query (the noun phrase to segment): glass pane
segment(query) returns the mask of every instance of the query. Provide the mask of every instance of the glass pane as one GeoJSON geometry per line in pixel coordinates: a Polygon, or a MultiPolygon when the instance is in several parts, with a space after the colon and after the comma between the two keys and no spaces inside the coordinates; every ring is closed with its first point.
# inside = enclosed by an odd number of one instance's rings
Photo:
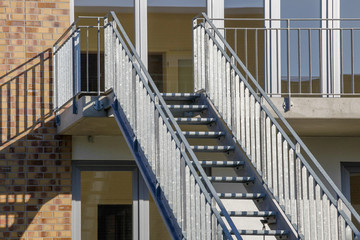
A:
{"type": "Polygon", "coordinates": [[[82,239],[87,240],[100,240],[98,237],[98,205],[128,205],[132,206],[132,172],[123,172],[101,171],[90,171],[88,172],[81,172],[81,223],[82,239]]]}
{"type": "Polygon", "coordinates": [[[98,205],[98,240],[132,240],[132,205],[98,205]]]}

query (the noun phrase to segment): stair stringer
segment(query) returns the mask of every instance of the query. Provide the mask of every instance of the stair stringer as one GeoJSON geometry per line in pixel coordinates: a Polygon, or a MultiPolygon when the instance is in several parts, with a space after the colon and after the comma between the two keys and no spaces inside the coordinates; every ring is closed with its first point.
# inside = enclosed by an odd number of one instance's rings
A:
{"type": "Polygon", "coordinates": [[[127,120],[126,116],[117,99],[115,99],[111,105],[114,113],[114,116],[120,129],[133,156],[141,174],[146,184],[148,189],[151,194],[158,209],[167,228],[169,233],[173,239],[186,239],[186,236],[184,236],[178,223],[167,201],[161,188],[157,182],[156,177],[153,173],[143,150],[140,145],[134,132],[130,125],[129,121],[127,120]]]}
{"type": "Polygon", "coordinates": [[[229,160],[234,159],[245,162],[245,166],[235,171],[238,176],[246,176],[253,177],[256,179],[254,183],[250,185],[244,184],[244,186],[248,193],[250,192],[263,193],[266,195],[265,199],[261,201],[253,201],[259,209],[265,209],[277,212],[276,219],[276,225],[278,229],[285,229],[289,231],[288,239],[302,239],[303,237],[297,233],[297,229],[295,229],[289,220],[289,216],[285,214],[283,207],[278,204],[278,200],[274,198],[272,191],[268,187],[266,183],[262,177],[260,172],[257,171],[253,165],[243,149],[232,133],[232,132],[227,126],[221,115],[216,108],[209,97],[204,93],[202,93],[200,98],[196,104],[205,104],[209,106],[207,110],[208,117],[212,117],[217,119],[215,124],[212,125],[208,128],[212,131],[223,131],[228,132],[222,140],[221,138],[221,145],[231,145],[235,146],[235,149],[231,156],[228,156],[229,160]]]}

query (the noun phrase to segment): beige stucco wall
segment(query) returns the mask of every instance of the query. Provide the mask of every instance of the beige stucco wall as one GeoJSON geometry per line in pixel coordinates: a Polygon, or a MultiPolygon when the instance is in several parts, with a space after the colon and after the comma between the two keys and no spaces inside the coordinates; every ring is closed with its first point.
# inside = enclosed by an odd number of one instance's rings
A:
{"type": "Polygon", "coordinates": [[[310,150],[314,155],[328,174],[339,188],[341,189],[341,162],[360,162],[360,137],[303,137],[303,140],[310,150]]]}

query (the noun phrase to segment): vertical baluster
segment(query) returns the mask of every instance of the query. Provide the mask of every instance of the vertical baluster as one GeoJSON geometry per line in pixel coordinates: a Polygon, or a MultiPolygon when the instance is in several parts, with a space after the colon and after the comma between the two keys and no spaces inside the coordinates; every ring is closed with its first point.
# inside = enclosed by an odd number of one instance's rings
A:
{"type": "Polygon", "coordinates": [[[250,95],[250,135],[251,139],[250,144],[251,151],[250,152],[252,162],[255,167],[256,165],[256,154],[255,135],[255,99],[253,95],[250,95]]]}
{"type": "Polygon", "coordinates": [[[316,230],[317,236],[316,234],[316,239],[321,240],[326,240],[322,237],[324,236],[323,231],[323,216],[322,201],[322,197],[323,193],[319,185],[315,182],[315,198],[316,212],[313,214],[316,214],[316,230]]]}
{"type": "Polygon", "coordinates": [[[323,227],[323,239],[331,239],[331,235],[330,215],[330,203],[328,198],[325,193],[324,195],[323,193],[322,197],[322,201],[323,217],[323,223],[322,221],[323,227]]]}
{"type": "Polygon", "coordinates": [[[208,93],[210,98],[214,99],[213,90],[213,78],[214,80],[213,71],[213,54],[212,45],[213,45],[212,41],[213,40],[208,38],[208,58],[208,66],[207,70],[208,74],[208,93]]]}
{"type": "Polygon", "coordinates": [[[273,191],[272,172],[272,165],[271,142],[271,124],[269,116],[268,118],[267,116],[265,121],[266,123],[265,128],[266,126],[266,157],[267,155],[266,162],[267,168],[266,175],[267,183],[269,188],[273,191]]]}
{"type": "Polygon", "coordinates": [[[262,171],[262,175],[265,182],[267,182],[267,164],[266,151],[266,114],[264,110],[261,110],[260,126],[261,130],[260,132],[261,136],[261,157],[262,165],[261,163],[262,171]]]}
{"type": "Polygon", "coordinates": [[[277,152],[277,141],[276,143],[277,135],[277,130],[275,125],[273,124],[272,123],[271,129],[272,155],[272,166],[273,192],[276,197],[278,197],[278,183],[277,179],[278,175],[278,171],[277,152]]]}
{"type": "Polygon", "coordinates": [[[354,235],[352,230],[351,229],[349,225],[347,225],[345,230],[346,232],[346,240],[352,240],[353,239],[353,235],[354,235]]]}
{"type": "Polygon", "coordinates": [[[205,238],[203,239],[211,239],[211,211],[209,203],[206,203],[205,209],[206,213],[205,217],[206,225],[205,234],[205,238]]]}
{"type": "Polygon", "coordinates": [[[201,28],[200,26],[196,28],[196,35],[197,49],[196,47],[197,55],[197,70],[196,74],[197,76],[197,80],[198,90],[202,89],[201,78],[201,59],[202,61],[201,54],[201,28]]]}
{"type": "Polygon", "coordinates": [[[181,177],[182,175],[181,171],[182,167],[182,161],[179,148],[177,148],[176,151],[176,192],[177,193],[176,198],[178,202],[177,205],[177,211],[179,215],[178,222],[179,220],[179,226],[182,226],[183,228],[183,220],[182,201],[182,195],[181,197],[182,191],[181,177]]]}
{"type": "Polygon", "coordinates": [[[213,47],[214,55],[214,61],[213,65],[214,71],[214,100],[216,107],[218,107],[217,102],[218,104],[218,91],[219,93],[218,82],[220,81],[219,72],[218,68],[220,68],[220,62],[216,45],[214,43],[213,47]]]}
{"type": "Polygon", "coordinates": [[[200,235],[201,223],[200,225],[201,217],[201,211],[200,194],[200,189],[198,184],[196,182],[195,187],[195,220],[196,232],[196,239],[200,240],[200,235]]]}
{"type": "Polygon", "coordinates": [[[191,217],[191,237],[192,239],[196,239],[196,208],[195,185],[194,177],[195,176],[191,175],[190,182],[191,195],[190,195],[191,213],[190,211],[191,217]]]}
{"type": "Polygon", "coordinates": [[[261,133],[261,129],[260,122],[261,122],[260,115],[260,103],[256,101],[255,106],[255,127],[256,135],[255,139],[256,143],[256,165],[257,171],[261,173],[261,141],[260,137],[261,133]]]}
{"type": "Polygon", "coordinates": [[[305,166],[302,166],[302,193],[303,197],[302,206],[301,206],[303,210],[303,218],[304,234],[306,238],[306,239],[310,239],[311,235],[310,234],[310,218],[309,205],[308,186],[308,182],[309,174],[305,166]]]}
{"type": "Polygon", "coordinates": [[[249,89],[247,88],[245,88],[245,92],[244,96],[245,100],[245,135],[246,141],[245,139],[246,147],[246,152],[249,156],[251,150],[250,141],[250,104],[249,93],[249,89]]]}
{"type": "Polygon", "coordinates": [[[217,47],[216,45],[215,45],[217,56],[217,64],[216,71],[217,69],[217,74],[216,85],[217,83],[216,90],[217,94],[216,95],[216,101],[215,103],[219,110],[220,110],[220,114],[223,114],[222,107],[223,107],[221,103],[222,99],[221,100],[222,96],[223,83],[224,83],[223,79],[223,75],[224,69],[222,59],[222,55],[220,51],[217,47]]]}
{"type": "Polygon", "coordinates": [[[204,29],[204,58],[205,56],[204,65],[204,74],[205,86],[204,84],[205,89],[208,94],[210,93],[209,83],[210,79],[210,59],[209,42],[209,38],[208,34],[207,34],[204,29]]]}
{"type": "MultiPolygon", "coordinates": [[[[216,217],[214,213],[212,213],[211,220],[211,226],[212,230],[211,232],[212,236],[211,239],[214,240],[212,239],[216,240],[217,238],[217,221],[216,217]]],[[[213,198],[212,201],[212,208],[214,209],[215,204],[213,203],[215,202],[213,198]]]]}
{"type": "Polygon", "coordinates": [[[315,186],[313,177],[311,176],[313,175],[309,175],[308,179],[309,195],[309,212],[308,214],[310,218],[309,224],[310,226],[310,237],[311,235],[314,239],[317,235],[316,228],[316,216],[317,218],[316,209],[315,190],[315,186]]]}
{"type": "Polygon", "coordinates": [[[245,130],[245,103],[244,83],[242,80],[240,83],[240,124],[241,122],[240,126],[241,130],[240,131],[241,138],[241,142],[243,145],[243,147],[246,147],[246,142],[245,137],[246,139],[245,130]]]}
{"type": "Polygon", "coordinates": [[[230,78],[230,92],[231,96],[229,102],[230,100],[231,111],[230,109],[231,119],[231,129],[234,134],[236,134],[236,116],[235,111],[236,113],[235,106],[236,99],[235,92],[235,87],[236,89],[235,80],[235,71],[232,67],[231,69],[230,78]]]}
{"type": "Polygon", "coordinates": [[[283,146],[283,177],[284,185],[283,183],[284,189],[284,201],[283,203],[285,207],[285,212],[287,215],[291,215],[290,195],[290,190],[289,167],[289,155],[288,144],[286,140],[282,140],[283,146]]]}
{"type": "MultiPolygon", "coordinates": [[[[175,142],[173,138],[171,138],[170,149],[170,153],[171,155],[169,159],[171,160],[170,162],[169,171],[171,175],[170,176],[171,181],[169,183],[172,185],[168,187],[171,189],[171,193],[173,202],[173,210],[176,217],[177,213],[177,208],[176,201],[177,203],[176,192],[176,164],[175,166],[176,158],[176,146],[175,142]]],[[[170,136],[170,133],[169,134],[170,136]]]]}
{"type": "MultiPolygon", "coordinates": [[[[236,75],[235,78],[235,118],[236,124],[235,122],[236,128],[235,126],[236,132],[236,134],[235,135],[238,140],[240,139],[240,103],[240,80],[238,75],[236,75]]],[[[244,144],[242,141],[241,144],[244,144]]]]}
{"type": "Polygon", "coordinates": [[[191,208],[191,197],[190,178],[190,173],[189,166],[186,165],[185,168],[185,196],[187,196],[185,199],[185,218],[186,232],[188,239],[191,239],[191,218],[193,214],[192,215],[191,208]]]}
{"type": "Polygon", "coordinates": [[[282,135],[280,132],[277,132],[277,150],[278,156],[277,161],[278,175],[274,177],[276,178],[277,176],[278,180],[278,190],[279,204],[282,206],[284,206],[284,195],[283,190],[284,180],[283,171],[284,171],[282,151],[283,140],[282,135]]]}
{"type": "Polygon", "coordinates": [[[206,239],[206,233],[205,235],[206,228],[206,224],[205,220],[206,216],[205,209],[205,197],[203,193],[201,191],[200,194],[200,206],[201,210],[200,211],[200,230],[201,228],[200,235],[200,239],[206,239]]]}
{"type": "Polygon", "coordinates": [[[337,209],[335,205],[331,203],[330,206],[330,229],[332,238],[330,239],[339,239],[338,227],[338,223],[337,218],[338,220],[338,214],[337,209]]]}
{"type": "Polygon", "coordinates": [[[289,185],[290,190],[290,194],[291,214],[291,219],[292,223],[296,226],[297,230],[298,228],[297,210],[296,205],[297,203],[295,193],[296,187],[295,183],[296,181],[295,168],[295,164],[294,151],[291,147],[289,150],[289,174],[290,182],[289,180],[290,186],[289,185]]]}
{"type": "Polygon", "coordinates": [[[227,117],[227,123],[230,128],[231,126],[231,101],[232,103],[231,94],[231,89],[232,87],[231,82],[231,78],[230,63],[228,62],[226,62],[226,92],[224,100],[225,100],[223,104],[225,105],[227,117]]]}
{"type": "MultiPolygon", "coordinates": [[[[301,181],[302,183],[302,164],[300,159],[299,159],[296,154],[295,166],[296,182],[296,205],[298,224],[298,230],[301,235],[304,235],[304,231],[303,214],[303,209],[302,205],[303,205],[302,190],[301,181]]],[[[298,152],[298,149],[296,149],[296,152],[298,152]]]]}
{"type": "Polygon", "coordinates": [[[218,67],[218,77],[217,81],[218,97],[216,104],[218,107],[220,113],[224,118],[226,122],[226,114],[224,111],[223,99],[224,97],[224,87],[226,90],[225,82],[226,84],[225,75],[225,59],[222,55],[220,51],[218,51],[218,55],[219,61],[218,59],[220,65],[218,67]]]}
{"type": "Polygon", "coordinates": [[[201,26],[200,31],[200,37],[201,55],[201,63],[200,67],[201,73],[201,85],[202,89],[206,89],[205,82],[205,60],[205,43],[206,45],[205,38],[205,32],[204,27],[201,26]]]}
{"type": "MultiPolygon", "coordinates": [[[[343,217],[339,214],[337,218],[338,224],[338,238],[342,240],[345,240],[346,238],[346,225],[343,217]]],[[[338,202],[338,209],[339,211],[343,211],[344,209],[343,210],[344,205],[342,200],[339,197],[338,202]]]]}
{"type": "MultiPolygon", "coordinates": [[[[194,27],[193,32],[193,68],[194,74],[193,72],[194,80],[194,90],[195,92],[199,90],[200,90],[200,88],[198,78],[198,71],[199,73],[198,64],[198,44],[199,44],[198,37],[198,31],[199,27],[194,27]]],[[[196,19],[193,24],[195,25],[196,23],[196,19]]]]}
{"type": "MultiPolygon", "coordinates": [[[[160,118],[159,113],[156,107],[154,107],[154,120],[155,124],[154,131],[155,152],[154,159],[154,172],[157,180],[159,181],[159,169],[160,151],[161,146],[160,139],[160,123],[159,125],[160,118]]],[[[154,105],[156,106],[158,103],[158,98],[156,95],[154,105]]]]}

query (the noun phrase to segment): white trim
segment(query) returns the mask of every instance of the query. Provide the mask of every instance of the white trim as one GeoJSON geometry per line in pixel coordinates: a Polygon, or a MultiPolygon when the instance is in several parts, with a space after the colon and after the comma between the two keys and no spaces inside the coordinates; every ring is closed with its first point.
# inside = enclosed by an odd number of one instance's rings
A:
{"type": "MultiPolygon", "coordinates": [[[[281,33],[276,30],[266,31],[265,43],[266,49],[265,57],[266,61],[265,72],[267,81],[266,84],[266,91],[271,95],[271,93],[276,94],[281,93],[281,33]]],[[[264,0],[264,19],[281,19],[281,4],[280,0],[264,0]]],[[[265,28],[280,28],[281,26],[280,21],[265,21],[265,28]]]]}
{"type": "Polygon", "coordinates": [[[150,240],[149,203],[149,192],[145,183],[135,164],[129,164],[129,161],[99,161],[93,160],[89,161],[83,160],[85,161],[77,161],[73,162],[72,171],[72,235],[73,239],[81,239],[81,171],[132,171],[133,219],[133,240],[150,240]]]}
{"type": "Polygon", "coordinates": [[[70,25],[74,22],[75,18],[75,14],[74,11],[75,13],[74,7],[75,9],[74,5],[75,7],[74,1],[76,0],[70,0],[70,10],[69,8],[70,12],[70,21],[69,25],[70,25]]]}
{"type": "Polygon", "coordinates": [[[145,66],[146,68],[148,65],[148,49],[147,20],[147,0],[134,0],[135,12],[135,47],[139,55],[145,66]]]}
{"type": "MultiPolygon", "coordinates": [[[[321,35],[322,37],[322,44],[321,48],[322,52],[321,56],[322,60],[321,71],[321,88],[322,93],[327,94],[332,93],[339,94],[341,90],[340,61],[340,32],[335,32],[323,31],[321,35]]],[[[340,18],[340,0],[321,0],[321,19],[333,19],[340,18]]],[[[322,21],[321,28],[340,28],[340,21],[322,21]]]]}

